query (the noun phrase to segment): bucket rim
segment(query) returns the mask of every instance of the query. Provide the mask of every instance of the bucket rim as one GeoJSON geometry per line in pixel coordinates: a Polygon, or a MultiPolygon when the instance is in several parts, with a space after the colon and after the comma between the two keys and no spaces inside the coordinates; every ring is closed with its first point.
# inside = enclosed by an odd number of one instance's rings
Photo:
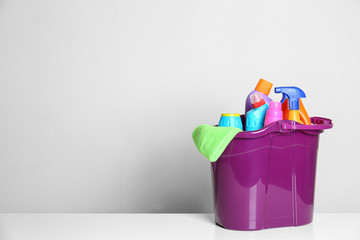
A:
{"type": "Polygon", "coordinates": [[[309,134],[314,135],[322,133],[326,129],[331,129],[333,126],[332,120],[327,118],[319,117],[312,117],[310,118],[312,125],[307,125],[301,124],[295,121],[289,120],[282,120],[272,123],[265,127],[259,130],[253,131],[247,131],[239,132],[234,138],[258,138],[264,136],[273,132],[287,133],[296,131],[300,131],[309,134]]]}

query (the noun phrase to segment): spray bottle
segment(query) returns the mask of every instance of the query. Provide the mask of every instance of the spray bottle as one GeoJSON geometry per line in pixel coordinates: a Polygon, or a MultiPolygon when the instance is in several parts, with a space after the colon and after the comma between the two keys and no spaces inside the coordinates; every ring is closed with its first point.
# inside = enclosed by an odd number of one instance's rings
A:
{"type": "Polygon", "coordinates": [[[249,94],[246,100],[245,110],[245,114],[246,113],[253,108],[250,98],[250,94],[251,95],[256,92],[260,94],[261,96],[265,101],[268,105],[272,100],[268,96],[271,90],[273,84],[263,79],[260,79],[254,90],[251,92],[249,94]]]}
{"type": "Polygon", "coordinates": [[[287,98],[288,100],[288,106],[289,110],[287,114],[287,119],[290,120],[296,121],[302,124],[304,124],[303,123],[300,118],[300,113],[299,108],[300,110],[299,102],[300,98],[306,98],[305,94],[300,88],[296,87],[277,87],[274,89],[275,93],[281,93],[284,95],[281,101],[283,104],[287,98]]]}
{"type": "Polygon", "coordinates": [[[264,122],[266,113],[269,107],[269,106],[265,101],[260,94],[256,92],[252,94],[251,93],[250,98],[253,107],[254,108],[247,112],[246,117],[246,131],[253,131],[258,130],[264,127],[264,122]]]}
{"type": "MultiPolygon", "coordinates": [[[[299,109],[300,119],[303,123],[303,124],[307,125],[311,125],[311,121],[309,116],[305,108],[301,99],[299,99],[299,109]]],[[[288,99],[285,97],[287,99],[281,101],[282,103],[283,120],[284,119],[288,119],[289,109],[288,99]]]]}

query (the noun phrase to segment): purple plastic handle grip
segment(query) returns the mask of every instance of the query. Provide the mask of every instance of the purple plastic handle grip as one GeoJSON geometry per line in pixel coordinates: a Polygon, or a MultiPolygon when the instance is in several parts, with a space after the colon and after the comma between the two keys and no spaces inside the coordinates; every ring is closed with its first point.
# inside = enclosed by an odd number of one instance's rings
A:
{"type": "Polygon", "coordinates": [[[306,125],[300,124],[294,121],[284,121],[281,126],[282,129],[285,130],[297,130],[295,129],[302,130],[320,130],[329,129],[333,127],[332,120],[330,119],[318,117],[313,117],[309,120],[311,120],[312,125],[306,125]]]}

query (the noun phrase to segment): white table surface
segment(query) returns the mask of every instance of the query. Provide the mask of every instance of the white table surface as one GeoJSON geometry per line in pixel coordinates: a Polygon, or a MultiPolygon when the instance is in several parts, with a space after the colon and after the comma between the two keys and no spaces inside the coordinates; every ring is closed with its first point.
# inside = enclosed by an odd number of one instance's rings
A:
{"type": "Polygon", "coordinates": [[[79,240],[84,239],[88,240],[95,239],[162,239],[166,240],[179,239],[185,240],[190,239],[268,239],[296,239],[353,240],[360,240],[360,214],[315,214],[313,223],[305,226],[295,227],[289,227],[246,232],[227,230],[215,225],[212,214],[0,214],[0,239],[3,240],[43,240],[64,239],[69,240],[74,239],[79,240]]]}

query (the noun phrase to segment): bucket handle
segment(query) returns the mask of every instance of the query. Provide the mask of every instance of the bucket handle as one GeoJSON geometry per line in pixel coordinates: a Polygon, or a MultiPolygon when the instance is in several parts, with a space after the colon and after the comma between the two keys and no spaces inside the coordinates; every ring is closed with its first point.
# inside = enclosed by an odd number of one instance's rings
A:
{"type": "Polygon", "coordinates": [[[300,124],[294,121],[287,121],[283,122],[281,126],[282,130],[320,130],[329,129],[333,127],[332,120],[330,119],[318,117],[311,117],[310,119],[312,124],[310,125],[306,125],[300,124]]]}

